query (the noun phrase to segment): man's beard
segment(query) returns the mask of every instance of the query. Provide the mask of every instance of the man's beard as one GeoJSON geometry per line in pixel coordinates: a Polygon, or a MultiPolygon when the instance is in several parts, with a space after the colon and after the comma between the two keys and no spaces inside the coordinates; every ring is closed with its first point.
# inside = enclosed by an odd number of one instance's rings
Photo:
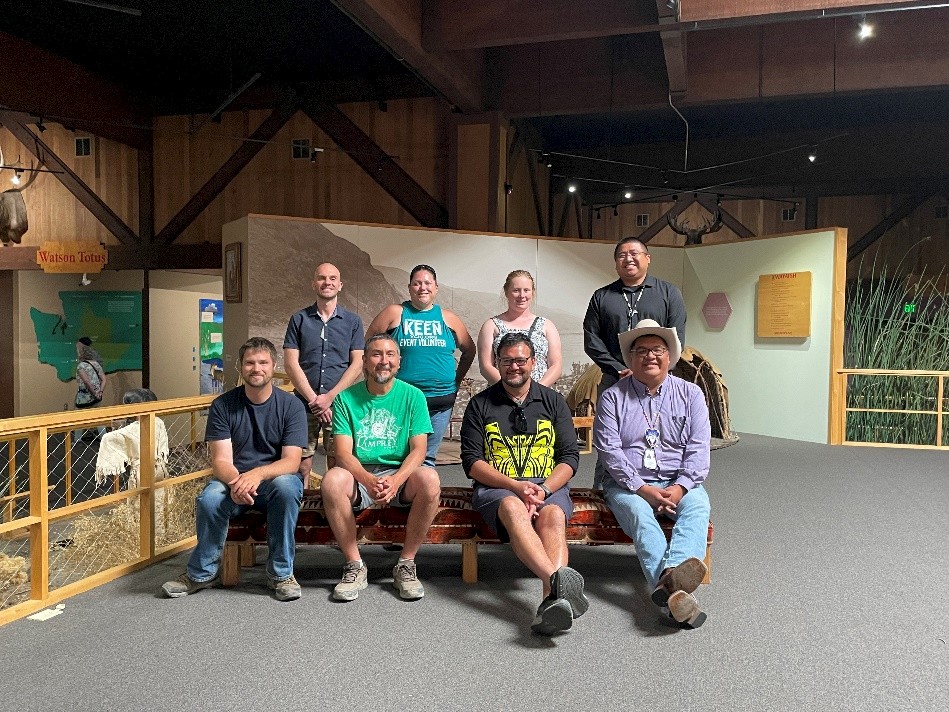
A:
{"type": "Polygon", "coordinates": [[[508,377],[502,378],[504,384],[512,388],[518,388],[524,385],[530,378],[530,373],[520,373],[508,377]]]}
{"type": "Polygon", "coordinates": [[[378,384],[383,385],[387,383],[392,380],[393,374],[391,370],[387,370],[382,372],[376,371],[372,373],[372,380],[378,384]]]}

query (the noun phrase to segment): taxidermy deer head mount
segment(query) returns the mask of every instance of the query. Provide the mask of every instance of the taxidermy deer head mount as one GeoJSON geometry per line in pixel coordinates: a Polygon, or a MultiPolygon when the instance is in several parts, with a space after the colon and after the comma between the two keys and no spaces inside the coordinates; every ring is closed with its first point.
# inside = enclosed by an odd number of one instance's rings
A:
{"type": "Polygon", "coordinates": [[[710,219],[706,219],[700,227],[690,229],[688,220],[684,220],[680,223],[670,215],[667,215],[667,221],[671,229],[676,233],[686,237],[685,245],[694,245],[701,244],[704,235],[716,232],[723,227],[721,210],[716,208],[710,219]]]}
{"type": "MultiPolygon", "coordinates": [[[[12,243],[20,244],[23,235],[28,231],[28,219],[26,206],[22,194],[35,180],[38,174],[32,162],[28,171],[30,175],[25,184],[12,188],[0,193],[0,241],[5,245],[12,243]]],[[[0,166],[6,166],[3,157],[2,149],[0,149],[0,166]]]]}

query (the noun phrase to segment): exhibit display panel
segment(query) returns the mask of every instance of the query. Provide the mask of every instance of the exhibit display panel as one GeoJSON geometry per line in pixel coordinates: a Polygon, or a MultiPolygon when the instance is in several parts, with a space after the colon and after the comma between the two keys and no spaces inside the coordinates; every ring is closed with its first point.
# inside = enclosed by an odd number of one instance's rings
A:
{"type": "MultiPolygon", "coordinates": [[[[252,215],[224,226],[224,244],[243,244],[242,303],[229,303],[225,331],[225,369],[233,369],[237,347],[250,335],[266,336],[280,348],[290,314],[314,302],[311,279],[316,265],[327,260],[340,268],[344,285],[339,304],[358,313],[366,325],[387,305],[406,300],[409,271],[419,263],[435,267],[439,284],[437,302],[457,313],[474,338],[484,321],[506,308],[501,293],[505,275],[516,268],[532,271],[538,286],[533,312],[554,321],[563,339],[563,374],[556,387],[565,393],[590,362],[583,351],[582,322],[592,291],[615,280],[613,243],[332,222],[310,219],[252,215]]],[[[834,315],[842,312],[842,285],[838,285],[837,244],[843,231],[823,231],[695,247],[651,247],[650,273],[681,287],[689,316],[685,342],[705,354],[721,369],[730,394],[732,426],[737,431],[827,443],[829,396],[834,315]],[[812,272],[811,337],[800,339],[756,339],[756,284],[761,274],[812,272]],[[701,310],[706,298],[712,292],[726,293],[733,312],[724,329],[708,329],[701,310]]],[[[479,391],[485,383],[474,364],[466,387],[479,391]]]]}

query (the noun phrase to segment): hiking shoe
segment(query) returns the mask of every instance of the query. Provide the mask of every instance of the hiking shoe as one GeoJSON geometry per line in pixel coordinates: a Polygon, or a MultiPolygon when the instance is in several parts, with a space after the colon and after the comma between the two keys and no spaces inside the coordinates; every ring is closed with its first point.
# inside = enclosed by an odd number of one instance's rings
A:
{"type": "Polygon", "coordinates": [[[673,593],[668,600],[668,606],[670,614],[674,620],[684,627],[693,629],[702,626],[707,619],[707,614],[702,611],[696,599],[689,593],[680,590],[673,593]]]}
{"type": "Polygon", "coordinates": [[[660,577],[654,590],[651,595],[651,600],[657,605],[661,607],[666,605],[670,596],[677,591],[682,591],[691,594],[698,588],[707,573],[707,568],[704,562],[695,556],[686,560],[677,566],[665,570],[660,577]]]}
{"type": "Polygon", "coordinates": [[[546,598],[541,602],[531,626],[531,630],[536,633],[548,636],[571,629],[574,617],[573,611],[567,600],[562,598],[557,598],[552,595],[546,598]]]}
{"type": "Polygon", "coordinates": [[[269,587],[275,592],[274,595],[277,601],[289,601],[301,598],[301,588],[293,575],[291,576],[285,580],[279,581],[269,580],[269,587]]]}
{"type": "Polygon", "coordinates": [[[575,570],[566,566],[559,569],[550,576],[551,596],[560,599],[564,599],[569,603],[573,618],[577,618],[584,614],[589,608],[589,601],[583,592],[584,584],[583,577],[575,570]]]}
{"type": "Polygon", "coordinates": [[[358,592],[368,587],[367,578],[368,570],[364,563],[351,561],[346,563],[343,568],[343,575],[339,584],[336,585],[332,595],[333,599],[341,601],[350,601],[355,600],[358,596],[358,592]]]}
{"type": "Polygon", "coordinates": [[[219,577],[216,576],[206,581],[200,582],[195,581],[190,578],[187,573],[182,573],[179,577],[162,585],[162,590],[168,598],[174,598],[183,597],[201,590],[207,588],[213,587],[219,583],[219,577]]]}
{"type": "Polygon", "coordinates": [[[421,599],[424,595],[424,587],[417,578],[415,560],[400,560],[393,569],[393,585],[400,593],[401,598],[407,600],[414,600],[421,599]]]}

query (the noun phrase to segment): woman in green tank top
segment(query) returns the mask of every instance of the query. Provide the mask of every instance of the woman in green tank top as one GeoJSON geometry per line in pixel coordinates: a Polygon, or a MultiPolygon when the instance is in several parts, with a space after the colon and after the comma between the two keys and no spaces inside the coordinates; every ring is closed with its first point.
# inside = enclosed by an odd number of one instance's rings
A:
{"type": "Polygon", "coordinates": [[[427,265],[417,265],[410,274],[409,288],[410,300],[385,307],[373,320],[367,330],[367,337],[383,332],[391,334],[399,346],[401,354],[401,367],[396,377],[421,389],[427,399],[433,432],[429,437],[425,464],[433,467],[438,449],[449,423],[458,386],[475,358],[475,345],[461,319],[452,312],[434,303],[438,288],[435,270],[427,265]],[[454,353],[456,349],[460,351],[460,359],[456,364],[454,353]]]}

